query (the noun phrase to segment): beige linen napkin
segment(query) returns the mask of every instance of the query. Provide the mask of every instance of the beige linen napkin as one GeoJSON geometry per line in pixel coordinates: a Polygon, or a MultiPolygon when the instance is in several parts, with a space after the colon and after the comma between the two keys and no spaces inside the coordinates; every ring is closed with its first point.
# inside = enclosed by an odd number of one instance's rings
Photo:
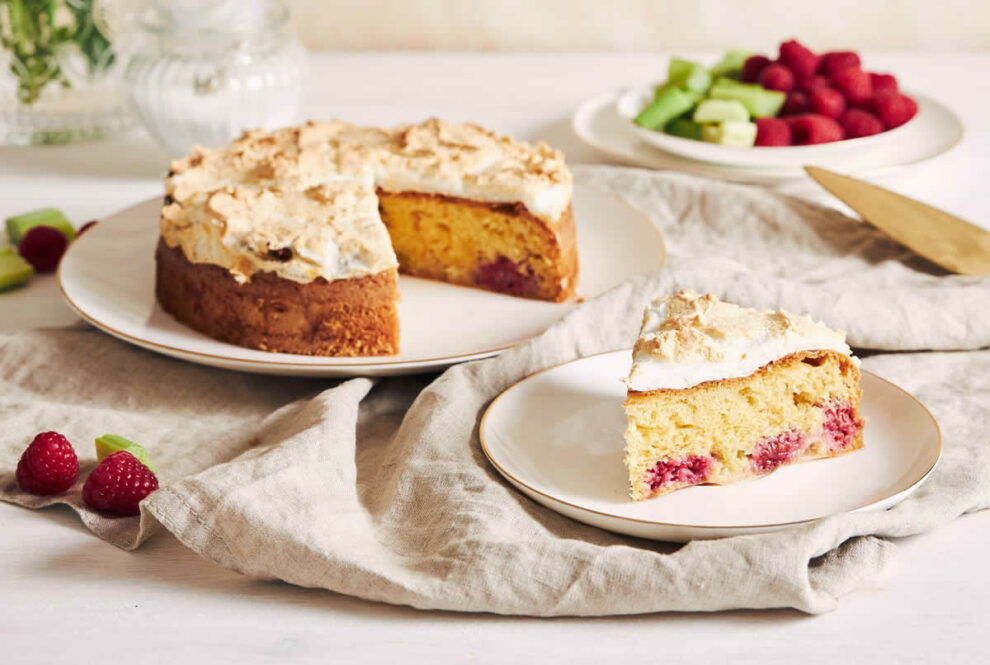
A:
{"type": "Polygon", "coordinates": [[[577,177],[621,194],[651,214],[666,236],[671,262],[661,273],[624,284],[577,309],[539,338],[496,358],[453,367],[442,375],[342,382],[255,376],[200,367],[150,354],[83,327],[0,335],[0,498],[31,507],[68,502],[96,534],[123,548],[137,547],[160,523],[193,550],[223,566],[255,576],[416,607],[536,615],[598,615],[674,610],[793,607],[809,612],[829,611],[841,594],[873,582],[896,546],[889,539],[924,531],[965,512],[990,507],[990,351],[974,350],[990,345],[990,280],[947,276],[864,226],[833,211],[764,191],[682,176],[588,166],[577,177]],[[805,311],[847,330],[853,346],[902,352],[868,356],[863,366],[912,391],[934,411],[945,437],[945,458],[929,482],[914,496],[888,512],[845,515],[781,532],[675,546],[619,536],[570,521],[533,503],[510,488],[487,463],[478,445],[477,426],[485,407],[499,392],[537,369],[580,356],[632,345],[646,300],[686,286],[743,304],[805,311]],[[110,518],[89,512],[80,501],[80,483],[93,463],[92,438],[110,430],[145,443],[158,466],[162,488],[144,502],[140,518],[110,518]],[[81,481],[64,496],[45,499],[20,493],[12,474],[20,453],[34,432],[56,428],[74,441],[84,463],[81,481]]]}

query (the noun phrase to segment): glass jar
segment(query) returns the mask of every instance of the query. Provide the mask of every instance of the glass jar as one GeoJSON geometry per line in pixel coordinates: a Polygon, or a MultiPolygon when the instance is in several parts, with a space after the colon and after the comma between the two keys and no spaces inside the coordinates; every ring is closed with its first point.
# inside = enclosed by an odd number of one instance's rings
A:
{"type": "Polygon", "coordinates": [[[287,34],[288,10],[279,2],[271,0],[154,0],[137,21],[138,40],[125,73],[126,89],[133,108],[149,132],[174,156],[187,154],[194,145],[214,147],[226,144],[244,130],[258,127],[270,129],[299,122],[305,54],[301,46],[287,34]]]}
{"type": "Polygon", "coordinates": [[[19,145],[66,143],[97,138],[130,125],[132,120],[121,82],[121,75],[126,59],[110,41],[120,10],[111,8],[112,0],[0,0],[0,144],[19,145]]]}

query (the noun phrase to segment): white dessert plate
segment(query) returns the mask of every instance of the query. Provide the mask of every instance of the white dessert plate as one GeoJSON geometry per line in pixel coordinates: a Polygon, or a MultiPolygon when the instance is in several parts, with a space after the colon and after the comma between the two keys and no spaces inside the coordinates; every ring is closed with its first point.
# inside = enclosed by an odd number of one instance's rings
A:
{"type": "MultiPolygon", "coordinates": [[[[73,242],[61,262],[57,276],[64,299],[85,320],[116,337],[154,351],[200,364],[259,373],[314,376],[395,375],[437,370],[455,363],[490,356],[534,337],[575,307],[575,303],[547,303],[400,275],[400,352],[397,356],[333,358],[264,352],[216,341],[177,322],[157,305],[154,294],[154,252],[158,237],[158,215],[161,203],[158,197],[109,216],[73,242]]],[[[621,198],[597,188],[576,183],[573,201],[580,265],[579,294],[585,298],[596,296],[622,281],[658,270],[666,260],[662,236],[647,216],[621,198]]]]}
{"type": "Polygon", "coordinates": [[[628,374],[632,351],[625,350],[581,358],[534,374],[503,392],[487,409],[480,428],[481,445],[490,462],[510,483],[535,501],[574,520],[626,535],[675,542],[768,532],[845,512],[884,510],[909,496],[935,468],[941,453],[941,436],[935,419],[921,403],[899,387],[871,373],[863,372],[861,411],[866,420],[864,448],[842,456],[783,467],[766,476],[730,485],[692,487],[636,503],[628,498],[628,480],[623,461],[625,419],[622,407],[626,387],[619,380],[628,374]]]}
{"type": "MultiPolygon", "coordinates": [[[[801,167],[806,164],[828,167],[822,160],[805,161],[796,166],[746,166],[702,161],[666,151],[645,141],[638,135],[634,124],[619,113],[616,107],[618,100],[627,90],[609,92],[590,99],[581,104],[572,116],[572,128],[577,136],[587,144],[626,163],[651,168],[678,171],[738,182],[773,184],[808,179],[801,167]]],[[[927,96],[912,94],[919,104],[919,113],[912,121],[892,133],[899,138],[877,150],[870,150],[843,160],[838,167],[842,172],[863,177],[876,176],[891,172],[908,165],[922,162],[945,153],[959,143],[963,135],[963,124],[950,109],[927,96]]],[[[700,144],[686,139],[680,139],[685,142],[700,144]]],[[[769,147],[758,150],[775,150],[769,147]]]]}
{"type": "MultiPolygon", "coordinates": [[[[620,116],[628,120],[629,126],[639,138],[664,151],[695,160],[720,164],[755,168],[776,167],[799,169],[804,165],[811,164],[826,167],[845,167],[849,162],[864,159],[876,152],[890,149],[922,115],[923,110],[919,105],[919,114],[900,127],[871,136],[816,145],[776,147],[740,147],[726,146],[674,136],[663,132],[646,129],[635,124],[632,119],[654,99],[654,85],[630,88],[616,99],[616,108],[620,116]]],[[[915,93],[910,93],[912,97],[919,98],[915,93]]]]}

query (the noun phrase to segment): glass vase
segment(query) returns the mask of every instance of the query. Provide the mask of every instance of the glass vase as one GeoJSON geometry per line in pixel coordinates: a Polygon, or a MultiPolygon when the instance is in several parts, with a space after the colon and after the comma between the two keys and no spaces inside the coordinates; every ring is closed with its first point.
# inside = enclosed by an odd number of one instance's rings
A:
{"type": "Polygon", "coordinates": [[[305,51],[287,32],[288,12],[281,3],[267,0],[162,0],[153,2],[138,20],[139,46],[132,55],[125,74],[127,92],[134,109],[146,128],[174,157],[188,153],[193,145],[213,147],[224,145],[248,128],[272,129],[299,121],[305,51]]]}

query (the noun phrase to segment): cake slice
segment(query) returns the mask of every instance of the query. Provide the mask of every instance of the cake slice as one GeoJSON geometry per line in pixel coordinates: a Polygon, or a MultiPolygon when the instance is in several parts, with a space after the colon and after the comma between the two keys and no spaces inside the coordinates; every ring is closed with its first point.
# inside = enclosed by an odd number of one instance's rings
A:
{"type": "Polygon", "coordinates": [[[631,499],[640,500],[697,484],[725,484],[768,473],[785,464],[835,456],[863,447],[858,360],[852,357],[843,334],[809,318],[780,311],[757,311],[722,302],[713,296],[684,290],[673,297],[660,297],[647,307],[640,335],[634,348],[625,407],[627,419],[625,460],[629,475],[631,499]]]}

